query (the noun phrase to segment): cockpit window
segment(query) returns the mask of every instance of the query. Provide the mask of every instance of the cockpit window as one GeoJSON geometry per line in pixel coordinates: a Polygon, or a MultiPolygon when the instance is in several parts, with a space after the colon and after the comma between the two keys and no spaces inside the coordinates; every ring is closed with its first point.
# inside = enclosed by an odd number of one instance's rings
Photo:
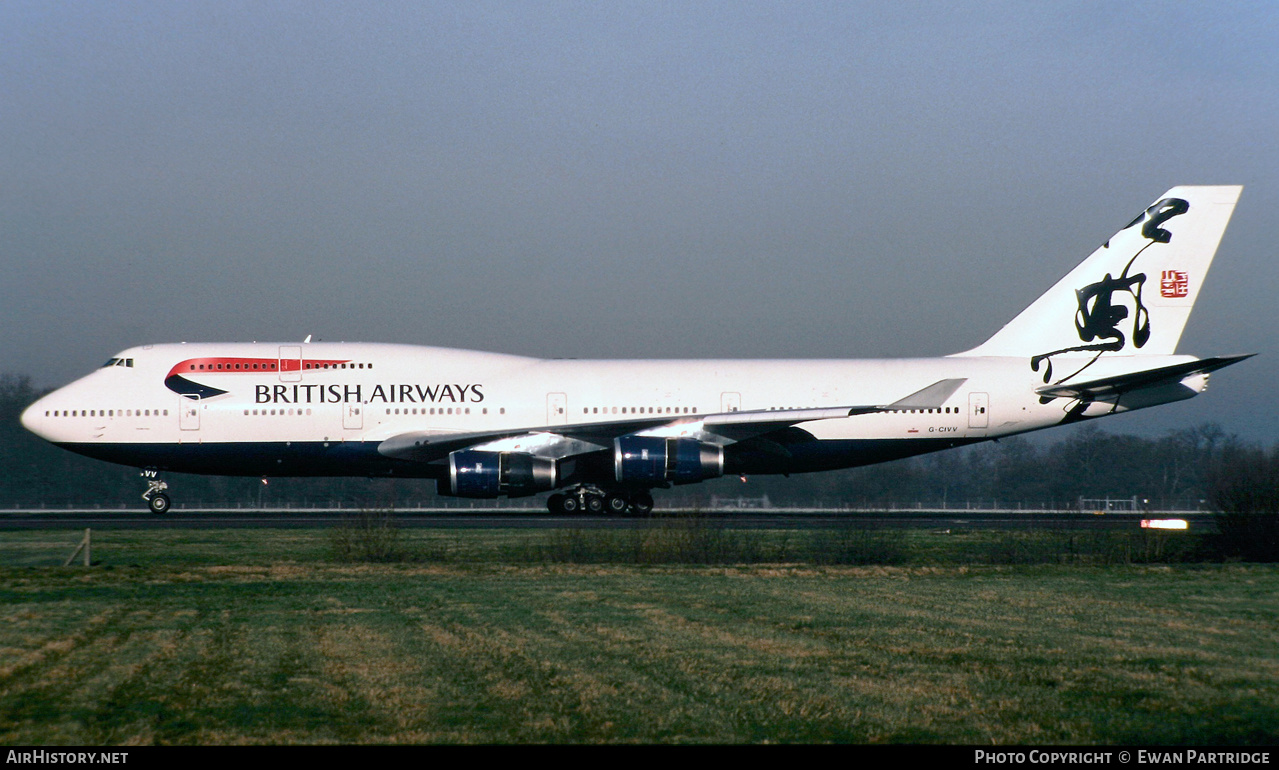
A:
{"type": "Polygon", "coordinates": [[[113,366],[133,367],[134,363],[134,359],[130,358],[127,359],[123,358],[111,358],[104,364],[102,368],[105,368],[113,366]]]}

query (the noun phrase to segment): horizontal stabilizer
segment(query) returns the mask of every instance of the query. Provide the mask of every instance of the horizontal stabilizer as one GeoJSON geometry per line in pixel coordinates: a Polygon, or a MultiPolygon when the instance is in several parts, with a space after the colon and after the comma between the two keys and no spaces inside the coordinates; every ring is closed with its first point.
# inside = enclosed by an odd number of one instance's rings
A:
{"type": "Polygon", "coordinates": [[[1037,388],[1035,392],[1043,396],[1079,398],[1095,400],[1117,395],[1137,389],[1178,382],[1192,375],[1212,372],[1251,357],[1256,354],[1221,356],[1076,383],[1050,385],[1037,388]]]}

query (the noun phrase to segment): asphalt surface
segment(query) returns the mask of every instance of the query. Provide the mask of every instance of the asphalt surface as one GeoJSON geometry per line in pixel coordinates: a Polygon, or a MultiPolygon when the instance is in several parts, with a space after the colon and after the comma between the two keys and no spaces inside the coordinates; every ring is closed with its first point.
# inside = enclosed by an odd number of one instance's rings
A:
{"type": "MultiPolygon", "coordinates": [[[[647,526],[660,521],[696,516],[709,523],[732,528],[778,529],[809,529],[839,527],[933,529],[937,530],[996,529],[1128,530],[1141,529],[1143,519],[1183,519],[1192,531],[1211,531],[1213,518],[1207,513],[1107,513],[992,511],[904,511],[882,512],[746,511],[659,511],[648,517],[588,515],[565,516],[539,512],[517,513],[498,511],[466,513],[443,510],[394,511],[393,518],[397,526],[447,529],[518,528],[626,528],[647,526]]],[[[0,511],[0,531],[32,529],[67,529],[272,528],[333,527],[359,518],[359,511],[241,510],[174,509],[163,516],[140,511],[0,511]]]]}

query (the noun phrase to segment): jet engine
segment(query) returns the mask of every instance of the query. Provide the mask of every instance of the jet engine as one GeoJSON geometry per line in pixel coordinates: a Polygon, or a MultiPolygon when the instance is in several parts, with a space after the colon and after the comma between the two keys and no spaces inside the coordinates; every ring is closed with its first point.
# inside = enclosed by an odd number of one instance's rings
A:
{"type": "Polygon", "coordinates": [[[653,483],[672,482],[676,484],[691,483],[722,476],[724,472],[724,452],[722,447],[687,438],[671,438],[648,436],[624,436],[615,439],[614,463],[616,481],[623,483],[653,483]]]}
{"type": "Polygon", "coordinates": [[[495,452],[476,450],[460,450],[451,453],[448,458],[449,476],[437,483],[438,493],[445,496],[476,498],[493,498],[503,495],[513,497],[526,496],[554,489],[558,484],[558,474],[555,460],[517,452],[495,452]]]}

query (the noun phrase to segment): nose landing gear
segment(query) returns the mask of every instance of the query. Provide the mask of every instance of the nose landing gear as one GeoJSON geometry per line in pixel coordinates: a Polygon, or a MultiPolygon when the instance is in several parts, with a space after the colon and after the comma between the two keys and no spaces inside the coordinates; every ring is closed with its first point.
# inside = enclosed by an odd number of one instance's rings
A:
{"type": "Polygon", "coordinates": [[[144,471],[140,474],[147,479],[148,487],[147,491],[142,494],[142,498],[147,501],[150,511],[155,514],[164,514],[168,512],[171,506],[171,499],[165,492],[168,488],[168,483],[155,477],[156,471],[144,471]]]}

